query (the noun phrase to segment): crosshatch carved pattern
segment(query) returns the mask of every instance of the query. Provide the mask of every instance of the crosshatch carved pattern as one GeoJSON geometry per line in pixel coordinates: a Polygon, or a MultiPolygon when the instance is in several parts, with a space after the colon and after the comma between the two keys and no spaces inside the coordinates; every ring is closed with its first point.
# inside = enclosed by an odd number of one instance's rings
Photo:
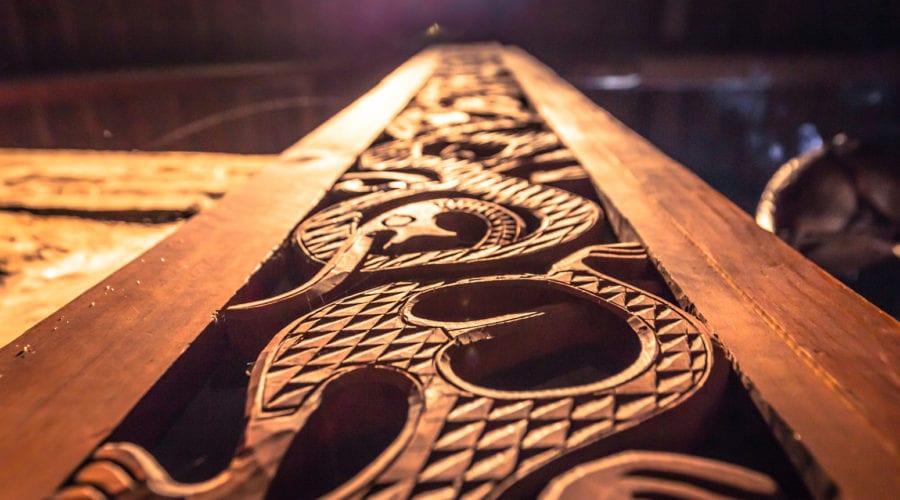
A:
{"type": "MultiPolygon", "coordinates": [[[[233,307],[244,318],[267,317],[287,327],[263,333],[250,381],[244,436],[228,468],[211,480],[189,485],[173,480],[148,451],[132,443],[107,442],[58,494],[60,498],[137,495],[208,498],[302,496],[289,468],[305,461],[303,445],[325,437],[311,436],[341,397],[364,383],[375,394],[398,394],[405,417],[386,446],[341,484],[317,494],[381,498],[481,498],[498,496],[533,478],[545,483],[574,462],[653,441],[655,446],[676,449],[683,440],[703,432],[696,427],[715,402],[723,374],[721,357],[703,324],[658,296],[665,285],[649,276],[647,255],[639,244],[603,243],[604,213],[597,203],[567,189],[569,181],[586,178],[576,160],[530,105],[496,53],[447,48],[442,64],[413,100],[327,195],[328,205],[299,224],[291,241],[317,272],[291,291],[233,307]],[[567,364],[567,356],[590,357],[577,372],[532,381],[520,366],[567,364]]],[[[740,482],[740,468],[730,470],[740,482]]]]}
{"type": "Polygon", "coordinates": [[[408,370],[423,381],[426,407],[422,421],[446,421],[428,448],[411,449],[398,459],[402,473],[387,472],[375,482],[373,489],[385,494],[404,496],[437,488],[456,496],[463,490],[490,491],[498,482],[515,473],[529,471],[564,453],[566,449],[579,447],[657,414],[690,395],[709,373],[711,346],[694,322],[678,310],[625,284],[576,270],[540,278],[582,290],[605,303],[639,319],[638,327],[654,331],[654,363],[638,376],[614,388],[564,397],[548,389],[542,397],[520,398],[513,391],[497,398],[461,390],[442,378],[435,369],[434,356],[456,332],[408,324],[399,313],[404,304],[417,293],[442,286],[399,283],[357,294],[313,312],[283,333],[275,354],[266,363],[268,369],[261,386],[262,415],[279,415],[299,407],[306,396],[338,369],[356,364],[381,363],[408,370]],[[420,464],[418,473],[411,475],[412,464],[420,464]]]}

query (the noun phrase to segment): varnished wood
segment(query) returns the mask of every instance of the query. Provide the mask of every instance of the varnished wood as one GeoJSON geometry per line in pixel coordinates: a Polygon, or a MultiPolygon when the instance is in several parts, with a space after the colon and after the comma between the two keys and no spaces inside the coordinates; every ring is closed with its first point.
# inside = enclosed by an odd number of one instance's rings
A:
{"type": "Polygon", "coordinates": [[[378,496],[535,494],[539,484],[577,460],[624,447],[660,446],[678,449],[698,440],[717,402],[726,371],[721,354],[697,320],[640,287],[664,289],[641,247],[632,243],[587,246],[604,238],[603,213],[590,198],[524,180],[537,171],[578,167],[522,97],[516,83],[499,63],[499,47],[444,49],[441,66],[406,109],[387,128],[387,134],[361,154],[357,169],[344,176],[370,181],[371,192],[347,190],[343,182],[336,184],[340,201],[306,218],[295,231],[291,244],[311,276],[286,293],[230,306],[221,316],[232,344],[247,360],[254,360],[242,440],[226,468],[213,477],[188,484],[172,478],[151,451],[131,441],[104,443],[59,495],[90,484],[113,496],[127,494],[201,498],[372,495],[378,496]],[[364,428],[392,413],[390,441],[353,452],[334,452],[339,443],[367,439],[364,428]],[[352,475],[318,477],[316,464],[349,463],[357,452],[370,455],[352,475]],[[391,172],[385,178],[355,175],[359,172],[391,172]],[[128,484],[119,479],[122,471],[138,480],[128,484]],[[607,273],[630,280],[621,283],[607,273]]]}
{"type": "Polygon", "coordinates": [[[382,130],[387,120],[402,108],[431,72],[437,55],[427,51],[400,67],[382,84],[287,151],[278,162],[270,166],[243,187],[228,195],[213,209],[194,218],[171,237],[30,330],[19,340],[33,348],[35,355],[19,356],[11,346],[0,351],[0,394],[4,394],[0,420],[0,480],[7,498],[34,498],[48,496],[92,450],[116,427],[144,394],[198,337],[257,267],[280,246],[287,232],[315,205],[325,191],[382,130]]]}
{"type": "Polygon", "coordinates": [[[23,211],[40,214],[85,216],[89,218],[139,222],[174,220],[192,215],[210,206],[230,189],[244,182],[264,166],[275,162],[275,155],[230,155],[210,153],[166,152],[136,152],[0,149],[0,209],[23,211]]]}
{"type": "MultiPolygon", "coordinates": [[[[769,424],[763,433],[775,435],[814,495],[874,498],[894,490],[896,464],[892,364],[880,374],[858,373],[862,359],[895,362],[897,325],[755,226],[747,217],[687,171],[658,153],[524,53],[495,45],[441,48],[417,56],[370,96],[291,149],[274,165],[142,257],[26,334],[31,350],[1,352],[0,366],[24,392],[3,400],[13,410],[0,421],[0,459],[24,460],[1,472],[0,483],[29,471],[55,446],[50,467],[17,484],[13,494],[93,495],[228,498],[319,496],[534,496],[554,477],[588,460],[629,449],[688,450],[708,434],[717,407],[731,404],[722,391],[732,364],[769,424]],[[225,337],[241,357],[253,362],[240,441],[216,475],[189,483],[175,480],[141,439],[177,408],[181,397],[202,365],[228,348],[225,337]],[[840,323],[873,329],[870,336],[848,341],[853,331],[833,332],[840,323]],[[72,329],[53,336],[47,329],[56,321],[74,319],[72,329]],[[340,473],[327,472],[316,450],[328,450],[340,473]],[[591,369],[565,371],[586,356],[591,369]],[[162,376],[153,401],[141,396],[162,376]],[[106,439],[127,413],[128,420],[113,439],[106,439]]],[[[645,455],[633,467],[681,473],[693,459],[672,458],[666,466],[645,455]]],[[[730,468],[731,482],[751,476],[730,468]]]]}
{"type": "MultiPolygon", "coordinates": [[[[673,408],[709,404],[710,398],[687,396],[705,386],[708,392],[718,385],[707,381],[714,364],[711,345],[704,346],[701,335],[659,301],[613,282],[593,281],[590,268],[576,268],[580,258],[565,259],[548,275],[504,275],[433,285],[400,281],[404,279],[427,280],[469,274],[528,268],[527,261],[546,262],[572,246],[584,246],[587,234],[596,232],[601,213],[592,202],[560,190],[530,183],[500,172],[548,167],[536,158],[560,145],[553,133],[528,129],[537,118],[524,111],[513,89],[496,90],[486,98],[472,98],[484,88],[500,89],[507,83],[487,53],[466,53],[468,63],[444,62],[450,76],[425,89],[389,130],[402,137],[375,145],[360,157],[360,169],[372,171],[414,169],[435,175],[438,179],[357,197],[326,208],[305,221],[296,232],[296,246],[320,264],[347,254],[355,233],[372,236],[385,232],[389,239],[378,248],[371,244],[358,256],[360,279],[370,285],[384,279],[392,283],[340,299],[294,322],[263,351],[266,361],[254,375],[255,403],[247,426],[247,447],[262,461],[285,452],[285,445],[259,447],[274,430],[298,425],[315,402],[315,391],[341,370],[383,363],[409,371],[424,382],[425,413],[416,427],[418,445],[404,448],[387,470],[367,469],[370,479],[350,491],[406,497],[419,492],[498,494],[545,465],[567,459],[571,451],[582,450],[657,414],[687,438],[691,425],[670,419],[673,408]],[[484,379],[550,352],[603,342],[601,332],[619,331],[611,314],[603,320],[580,315],[578,289],[592,301],[625,308],[623,317],[641,340],[638,356],[600,380],[535,390],[486,387],[484,379]],[[436,224],[437,215],[479,215],[485,227],[482,238],[462,242],[436,224]],[[432,119],[463,110],[489,116],[431,130],[432,119]],[[697,352],[667,352],[680,341],[666,337],[668,332],[680,336],[697,352]],[[522,218],[526,215],[539,222],[529,232],[522,218]],[[618,408],[613,421],[599,407],[618,408]],[[652,313],[645,326],[637,310],[652,313]],[[656,380],[680,380],[664,389],[656,380]],[[627,409],[632,397],[641,410],[627,409]],[[696,373],[688,368],[696,353],[696,373]]],[[[241,311],[270,317],[276,304],[295,315],[304,312],[311,299],[290,293],[241,311]]],[[[196,485],[204,494],[223,495],[207,485],[196,485]]],[[[694,408],[695,425],[704,411],[694,408]]],[[[616,345],[606,345],[604,351],[615,354],[616,345]]],[[[240,331],[266,331],[258,327],[240,331]]]]}
{"type": "Polygon", "coordinates": [[[702,181],[615,120],[540,63],[521,51],[508,49],[504,57],[535,106],[584,166],[597,186],[615,228],[632,231],[648,250],[685,307],[700,314],[724,343],[748,387],[804,473],[815,494],[826,495],[832,490],[826,475],[832,477],[841,495],[853,498],[883,498],[900,489],[900,474],[883,472],[900,470],[900,398],[900,325],[769,233],[758,228],[750,217],[702,181]]]}
{"type": "Polygon", "coordinates": [[[782,498],[777,485],[771,479],[753,471],[713,460],[661,452],[634,451],[617,454],[600,460],[580,465],[554,479],[541,495],[540,500],[574,500],[592,498],[600,498],[608,500],[624,500],[653,496],[681,498],[718,498],[722,497],[759,500],[782,498]]]}

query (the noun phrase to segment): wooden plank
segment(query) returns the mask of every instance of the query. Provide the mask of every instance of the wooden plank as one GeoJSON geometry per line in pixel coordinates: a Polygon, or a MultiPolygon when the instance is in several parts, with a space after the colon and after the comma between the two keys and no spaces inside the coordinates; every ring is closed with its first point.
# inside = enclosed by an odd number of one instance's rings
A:
{"type": "Polygon", "coordinates": [[[7,345],[28,329],[172,233],[179,226],[179,222],[148,224],[102,221],[66,216],[42,216],[26,213],[0,212],[0,313],[0,347],[7,345]]]}
{"type": "Polygon", "coordinates": [[[244,182],[264,166],[273,162],[275,155],[236,155],[205,153],[164,152],[140,153],[99,151],[0,149],[0,210],[16,210],[48,214],[80,215],[93,218],[137,221],[182,218],[210,206],[230,189],[244,182]]]}
{"type": "Polygon", "coordinates": [[[793,460],[803,462],[807,450],[815,463],[796,463],[815,494],[827,495],[829,486],[822,473],[835,482],[841,495],[851,498],[886,498],[900,490],[900,433],[896,432],[900,416],[900,325],[773,236],[757,228],[750,217],[695,176],[622,125],[539,62],[518,49],[506,49],[505,60],[540,113],[585,166],[603,197],[609,213],[620,228],[632,230],[646,247],[686,307],[697,312],[717,332],[793,460]]]}
{"type": "Polygon", "coordinates": [[[38,150],[0,149],[0,309],[0,347],[7,344],[28,329],[157,243],[183,223],[185,216],[212,205],[228,191],[248,180],[255,172],[276,159],[271,155],[238,155],[172,152],[157,153],[69,150],[38,150]]]}
{"type": "Polygon", "coordinates": [[[62,150],[13,150],[0,150],[0,208],[36,212],[54,212],[81,213],[101,219],[105,213],[111,218],[127,217],[130,213],[139,220],[149,214],[172,212],[173,217],[194,212],[209,206],[235,185],[244,182],[261,168],[275,160],[272,155],[236,155],[204,153],[165,152],[139,153],[62,150]]]}
{"type": "Polygon", "coordinates": [[[176,362],[192,343],[201,341],[200,333],[211,324],[214,313],[226,304],[258,266],[280,246],[291,229],[315,206],[324,192],[378,135],[391,117],[398,113],[433,70],[438,54],[426,50],[397,69],[373,90],[304,139],[242,187],[228,194],[212,209],[193,218],[170,237],[24,334],[19,343],[31,346],[29,353],[8,346],[0,351],[0,392],[3,406],[0,417],[0,481],[6,498],[36,498],[48,496],[111,431],[115,428],[155,382],[176,362]]]}

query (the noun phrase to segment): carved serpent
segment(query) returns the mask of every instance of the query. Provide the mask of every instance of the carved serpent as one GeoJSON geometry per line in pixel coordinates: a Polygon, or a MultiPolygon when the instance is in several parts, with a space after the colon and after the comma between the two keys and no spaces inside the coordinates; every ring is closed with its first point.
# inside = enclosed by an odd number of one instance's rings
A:
{"type": "MultiPolygon", "coordinates": [[[[536,476],[546,479],[578,461],[629,447],[645,445],[676,447],[695,434],[721,386],[724,367],[704,327],[686,313],[642,289],[604,274],[586,260],[585,246],[597,242],[603,212],[596,204],[573,193],[519,179],[539,166],[571,161],[554,133],[544,130],[538,117],[525,106],[514,82],[495,61],[468,62],[455,60],[452,72],[439,72],[387,131],[389,136],[361,156],[358,171],[348,172],[335,188],[341,200],[309,217],[296,229],[292,243],[318,270],[309,280],[280,295],[232,306],[225,312],[232,341],[257,360],[251,376],[244,436],[228,468],[211,480],[189,485],[174,481],[147,450],[130,443],[105,443],[60,496],[89,492],[116,495],[210,498],[319,495],[400,498],[414,496],[497,496],[536,476]],[[354,426],[369,427],[392,436],[369,463],[323,491],[316,490],[317,447],[326,446],[317,435],[329,436],[332,423],[354,437],[354,426]],[[247,343],[248,331],[261,316],[291,323],[272,338],[260,327],[261,335],[247,343]],[[574,360],[581,364],[563,376],[541,373],[541,368],[574,360]],[[356,412],[390,415],[353,419],[356,412]],[[361,398],[369,405],[353,406],[361,398]]],[[[602,269],[645,257],[640,247],[594,247],[602,269]]]]}

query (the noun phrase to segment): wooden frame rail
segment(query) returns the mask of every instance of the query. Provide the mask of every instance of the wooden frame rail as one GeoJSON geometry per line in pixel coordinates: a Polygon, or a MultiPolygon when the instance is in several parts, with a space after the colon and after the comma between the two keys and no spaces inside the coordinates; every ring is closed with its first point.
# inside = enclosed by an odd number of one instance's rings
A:
{"type": "Polygon", "coordinates": [[[859,296],[770,233],[761,230],[748,215],[688,171],[621,124],[540,63],[518,49],[506,49],[506,61],[537,108],[585,166],[621,231],[629,231],[645,244],[654,262],[678,294],[681,305],[701,316],[717,333],[747,384],[796,461],[820,465],[807,468],[807,484],[827,483],[823,473],[835,480],[842,494],[852,498],[886,497],[900,490],[900,475],[884,471],[900,471],[900,328],[898,322],[859,296]]]}

